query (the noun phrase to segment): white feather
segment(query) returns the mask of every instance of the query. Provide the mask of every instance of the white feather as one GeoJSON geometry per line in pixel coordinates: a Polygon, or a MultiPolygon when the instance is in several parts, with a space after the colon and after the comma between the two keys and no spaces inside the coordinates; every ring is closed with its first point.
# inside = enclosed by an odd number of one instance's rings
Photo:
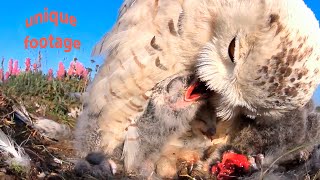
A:
{"type": "Polygon", "coordinates": [[[9,137],[0,129],[0,151],[8,155],[7,159],[8,158],[6,162],[10,165],[19,165],[28,168],[30,164],[30,160],[28,156],[24,151],[23,148],[17,145],[15,145],[15,142],[9,137]]]}
{"type": "Polygon", "coordinates": [[[140,162],[136,162],[135,159],[138,153],[139,149],[139,135],[138,130],[136,126],[129,126],[126,133],[125,138],[122,157],[124,160],[125,167],[127,171],[131,171],[135,164],[140,162]]]}

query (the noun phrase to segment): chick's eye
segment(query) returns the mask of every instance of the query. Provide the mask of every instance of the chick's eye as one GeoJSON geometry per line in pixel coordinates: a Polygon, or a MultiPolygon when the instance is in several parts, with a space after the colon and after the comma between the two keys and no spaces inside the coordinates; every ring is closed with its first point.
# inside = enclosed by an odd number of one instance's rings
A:
{"type": "Polygon", "coordinates": [[[235,48],[235,44],[236,38],[232,38],[234,39],[230,42],[228,49],[228,54],[232,62],[234,63],[234,58],[235,48]]]}

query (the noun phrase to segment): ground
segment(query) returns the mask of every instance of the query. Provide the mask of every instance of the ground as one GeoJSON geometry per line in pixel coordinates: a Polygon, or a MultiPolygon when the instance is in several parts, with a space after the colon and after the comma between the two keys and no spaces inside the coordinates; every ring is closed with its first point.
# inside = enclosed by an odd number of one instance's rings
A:
{"type": "MultiPolygon", "coordinates": [[[[0,180],[31,179],[52,179],[56,180],[71,179],[96,179],[88,175],[82,178],[78,177],[73,170],[76,161],[75,152],[72,146],[72,137],[59,141],[45,137],[41,133],[30,126],[14,117],[14,111],[12,107],[17,102],[12,100],[0,93],[0,127],[3,132],[14,140],[19,145],[22,147],[31,159],[30,168],[28,172],[23,171],[20,167],[14,166],[9,166],[6,162],[2,153],[0,150],[0,180]]],[[[123,175],[119,175],[122,177],[116,177],[115,179],[138,179],[134,177],[127,177],[123,178],[123,175]]],[[[187,175],[180,179],[193,179],[191,176],[187,175]]],[[[185,174],[186,168],[181,168],[184,169],[180,174],[185,174]]],[[[314,178],[320,177],[320,171],[314,178]]]]}

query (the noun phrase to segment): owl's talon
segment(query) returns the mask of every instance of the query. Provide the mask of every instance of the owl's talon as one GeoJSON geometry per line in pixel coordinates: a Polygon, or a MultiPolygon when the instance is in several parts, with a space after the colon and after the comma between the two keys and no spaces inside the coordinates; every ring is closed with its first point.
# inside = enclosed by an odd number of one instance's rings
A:
{"type": "Polygon", "coordinates": [[[190,172],[189,173],[190,176],[194,179],[200,180],[203,179],[208,179],[210,175],[207,170],[203,167],[205,167],[203,163],[204,162],[198,161],[200,162],[194,163],[192,164],[192,168],[190,172]]]}
{"type": "Polygon", "coordinates": [[[194,163],[191,163],[187,168],[188,170],[188,174],[190,174],[193,170],[194,163]]]}
{"type": "Polygon", "coordinates": [[[250,162],[250,166],[253,171],[258,171],[259,169],[255,159],[253,156],[248,156],[248,161],[250,162]]]}
{"type": "Polygon", "coordinates": [[[109,159],[108,158],[108,163],[109,163],[112,174],[113,175],[115,175],[117,171],[117,166],[115,162],[113,160],[109,159]]]}
{"type": "Polygon", "coordinates": [[[250,156],[249,154],[248,159],[248,160],[250,164],[250,167],[252,171],[257,171],[262,169],[264,161],[263,162],[264,158],[264,155],[262,154],[256,154],[258,155],[250,156]]]}
{"type": "Polygon", "coordinates": [[[259,169],[261,169],[263,167],[264,159],[264,155],[262,154],[257,154],[255,158],[256,163],[259,169]]]}
{"type": "Polygon", "coordinates": [[[300,151],[299,154],[299,160],[300,162],[304,162],[308,160],[310,156],[311,153],[307,151],[300,151]]]}
{"type": "Polygon", "coordinates": [[[178,167],[179,171],[178,170],[178,175],[181,176],[181,177],[189,174],[188,166],[186,161],[182,161],[184,162],[180,162],[178,167]]]}

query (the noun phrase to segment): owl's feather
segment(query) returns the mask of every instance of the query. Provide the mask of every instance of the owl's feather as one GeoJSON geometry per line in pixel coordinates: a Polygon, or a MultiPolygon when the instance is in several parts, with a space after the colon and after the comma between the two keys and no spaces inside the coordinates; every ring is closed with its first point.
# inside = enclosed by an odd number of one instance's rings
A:
{"type": "Polygon", "coordinates": [[[25,170],[29,170],[30,163],[30,159],[28,155],[25,153],[23,148],[18,145],[8,136],[0,129],[0,150],[4,155],[7,159],[6,161],[10,166],[14,166],[17,165],[22,167],[24,171],[25,170]]]}
{"type": "Polygon", "coordinates": [[[110,152],[123,141],[126,136],[125,130],[144,109],[149,98],[147,92],[159,81],[183,69],[183,65],[177,60],[178,56],[173,56],[177,37],[170,32],[170,27],[177,30],[177,24],[181,7],[180,1],[136,1],[133,3],[126,1],[118,20],[112,31],[104,37],[102,41],[96,46],[94,54],[101,53],[108,56],[106,61],[95,78],[89,89],[89,97],[86,102],[88,105],[85,111],[89,111],[93,113],[101,113],[99,119],[102,136],[102,146],[106,146],[106,151],[110,152]],[[170,22],[174,23],[169,25],[170,22]]]}

